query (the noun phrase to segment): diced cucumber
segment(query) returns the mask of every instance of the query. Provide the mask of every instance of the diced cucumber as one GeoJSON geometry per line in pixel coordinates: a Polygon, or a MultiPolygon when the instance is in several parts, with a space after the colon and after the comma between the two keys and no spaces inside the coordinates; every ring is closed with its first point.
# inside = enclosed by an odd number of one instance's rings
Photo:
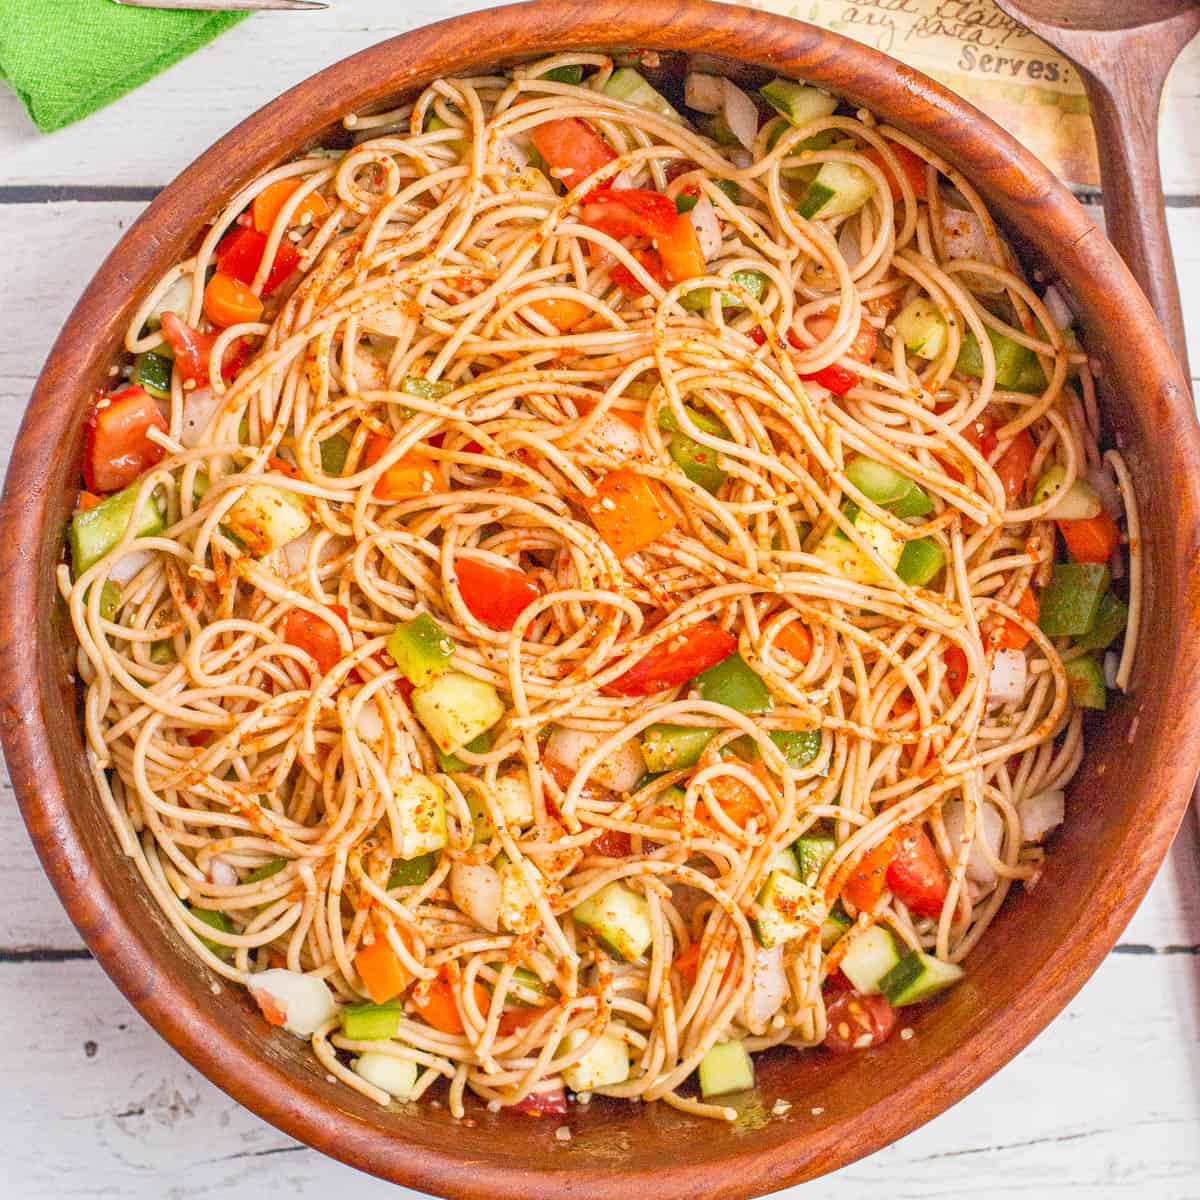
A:
{"type": "Polygon", "coordinates": [[[790,848],[785,847],[774,856],[769,865],[772,871],[780,871],[794,879],[801,879],[802,876],[796,853],[790,848]]]}
{"type": "MultiPolygon", "coordinates": [[[[443,752],[440,747],[435,746],[435,751],[441,771],[449,773],[476,769],[455,754],[443,752]]],[[[474,754],[482,754],[491,749],[492,741],[489,733],[485,732],[460,748],[474,754]]]]}
{"type": "Polygon", "coordinates": [[[402,379],[400,387],[401,391],[408,395],[425,399],[435,399],[442,398],[454,390],[455,384],[443,381],[432,381],[416,376],[407,376],[402,379]]]}
{"type": "Polygon", "coordinates": [[[409,859],[395,859],[386,887],[390,890],[398,887],[417,886],[424,883],[432,873],[438,861],[439,855],[434,851],[409,859]]]}
{"type": "Polygon", "coordinates": [[[852,164],[829,160],[821,164],[816,176],[809,184],[797,205],[800,215],[808,219],[825,218],[853,213],[863,206],[875,192],[875,186],[870,176],[852,164]]]}
{"type": "Polygon", "coordinates": [[[504,715],[505,708],[495,688],[490,684],[460,672],[448,671],[416,689],[411,697],[414,713],[437,746],[445,753],[452,753],[463,747],[499,722],[504,715]]]}
{"type": "Polygon", "coordinates": [[[574,85],[581,83],[584,69],[582,64],[573,64],[556,67],[542,74],[540,78],[555,82],[574,85]]]}
{"type": "Polygon", "coordinates": [[[759,942],[766,949],[812,932],[820,927],[822,900],[819,894],[807,884],[779,870],[772,870],[757,898],[758,912],[755,922],[759,942]]]}
{"type": "Polygon", "coordinates": [[[170,665],[177,661],[177,656],[173,642],[169,639],[157,640],[151,644],[149,658],[151,662],[157,665],[170,665]]]}
{"type": "Polygon", "coordinates": [[[944,351],[947,341],[948,327],[944,316],[929,297],[919,296],[908,303],[896,317],[894,322],[897,334],[911,353],[928,360],[937,359],[944,351]]]}
{"type": "Polygon", "coordinates": [[[1102,710],[1106,709],[1106,687],[1103,669],[1098,659],[1090,654],[1067,661],[1064,665],[1071,702],[1078,707],[1102,710]]]}
{"type": "Polygon", "coordinates": [[[777,77],[759,89],[760,96],[793,126],[803,126],[830,115],[836,110],[838,102],[836,98],[812,86],[781,77],[777,77]]]}
{"type": "Polygon", "coordinates": [[[249,485],[228,511],[225,520],[228,527],[255,557],[263,556],[303,535],[312,523],[305,502],[292,492],[267,484],[254,483],[249,485]]]}
{"type": "Polygon", "coordinates": [[[403,1013],[403,1002],[397,998],[382,1004],[364,1003],[344,1006],[341,1011],[342,1032],[345,1037],[354,1041],[388,1039],[396,1036],[403,1013]]]}
{"type": "Polygon", "coordinates": [[[635,960],[645,952],[652,940],[649,906],[645,898],[619,880],[608,884],[576,906],[573,913],[575,920],[591,930],[618,955],[627,961],[635,960]]]}
{"type": "Polygon", "coordinates": [[[792,845],[799,867],[799,878],[810,885],[814,885],[824,865],[832,856],[836,849],[836,841],[830,836],[809,834],[801,837],[792,845]]]}
{"type": "Polygon", "coordinates": [[[1056,520],[1090,519],[1098,516],[1102,508],[1100,497],[1094,488],[1084,479],[1077,477],[1067,489],[1062,489],[1066,479],[1066,468],[1060,464],[1055,464],[1044,473],[1034,489],[1033,503],[1037,505],[1056,497],[1055,502],[1045,515],[1056,520]]]}
{"type": "Polygon", "coordinates": [[[702,1097],[707,1098],[753,1089],[755,1079],[753,1062],[749,1053],[739,1040],[714,1044],[701,1059],[698,1070],[702,1097]]]}
{"type": "Polygon", "coordinates": [[[735,204],[739,203],[741,198],[741,191],[740,186],[735,181],[727,179],[713,179],[714,185],[723,191],[729,198],[735,204]]]}
{"type": "Polygon", "coordinates": [[[337,476],[343,473],[350,446],[348,440],[339,433],[324,440],[320,443],[320,454],[322,470],[327,475],[337,476]]]}
{"type": "MultiPolygon", "coordinates": [[[[1039,360],[1033,351],[987,326],[987,334],[993,348],[996,368],[996,384],[1001,389],[1030,393],[1045,390],[1047,381],[1039,360]]],[[[983,359],[980,345],[973,331],[967,330],[964,335],[955,369],[959,372],[975,378],[983,378],[983,359]]]]}
{"type": "MultiPolygon", "coordinates": [[[[212,928],[228,934],[236,933],[236,928],[230,918],[224,912],[187,905],[193,916],[212,928]]],[[[228,962],[233,959],[235,952],[233,947],[199,936],[200,942],[221,960],[228,962]]]]}
{"type": "MultiPolygon", "coordinates": [[[[695,427],[703,432],[724,438],[728,438],[728,430],[721,421],[705,412],[685,405],[684,410],[687,417],[695,427]]],[[[658,413],[657,422],[660,430],[675,434],[683,433],[682,426],[669,406],[664,406],[658,413]]]]}
{"type": "MultiPolygon", "coordinates": [[[[795,158],[806,159],[811,156],[804,152],[827,149],[838,139],[838,131],[831,129],[825,129],[807,138],[802,139],[793,146],[787,156],[788,162],[782,169],[782,173],[786,179],[807,183],[817,175],[819,164],[809,164],[799,167],[789,161],[795,158]]],[[[767,149],[772,151],[779,141],[791,130],[791,126],[784,121],[775,121],[767,136],[767,149]]]]}
{"type": "Polygon", "coordinates": [[[401,833],[400,845],[394,847],[396,857],[407,860],[416,858],[445,847],[447,843],[447,826],[443,791],[425,775],[416,775],[397,784],[394,790],[394,801],[401,833]]]}
{"type": "Polygon", "coordinates": [[[855,938],[841,961],[841,970],[862,995],[879,993],[881,981],[902,960],[893,935],[881,925],[874,925],[855,938]]]}
{"type": "Polygon", "coordinates": [[[647,771],[657,774],[693,766],[700,758],[705,748],[715,735],[717,730],[666,724],[650,725],[643,733],[641,749],[647,771]]]}
{"type": "MultiPolygon", "coordinates": [[[[883,583],[887,577],[866,554],[835,526],[831,526],[823,536],[813,552],[816,557],[826,562],[842,575],[856,582],[867,584],[883,583]]],[[[903,552],[903,544],[886,526],[860,511],[851,511],[852,523],[885,563],[895,569],[903,552]]]]}
{"type": "Polygon", "coordinates": [[[536,902],[543,889],[534,881],[542,879],[531,864],[526,868],[502,856],[496,864],[501,883],[499,918],[501,925],[512,933],[521,934],[533,929],[540,919],[537,911],[536,902]]]}
{"type": "Polygon", "coordinates": [[[770,712],[774,705],[773,697],[763,680],[745,662],[739,653],[735,653],[697,676],[693,681],[702,699],[713,703],[726,705],[745,714],[770,712]]]}
{"type": "Polygon", "coordinates": [[[155,303],[146,319],[146,329],[155,330],[160,328],[162,315],[166,312],[173,312],[185,319],[191,304],[193,289],[192,277],[186,274],[178,276],[155,303]]]}
{"type": "MultiPolygon", "coordinates": [[[[737,270],[729,276],[730,282],[743,288],[757,300],[761,300],[766,290],[768,279],[765,274],[752,270],[737,270]]],[[[686,311],[706,311],[710,306],[713,289],[705,287],[692,290],[680,297],[680,304],[686,311]]],[[[720,301],[722,309],[743,308],[745,303],[738,294],[730,292],[722,292],[720,301]]]]}
{"type": "Polygon", "coordinates": [[[603,91],[606,96],[635,105],[669,118],[681,119],[671,104],[636,71],[630,68],[618,68],[610,77],[604,86],[603,91]]]}
{"type": "Polygon", "coordinates": [[[132,382],[159,399],[169,399],[173,365],[171,358],[153,351],[146,351],[135,359],[132,382]]]}
{"type": "Polygon", "coordinates": [[[1095,625],[1101,601],[1108,588],[1110,576],[1106,564],[1078,563],[1056,563],[1053,568],[1050,580],[1040,595],[1038,621],[1040,629],[1049,637],[1070,636],[1077,637],[1088,634],[1095,625]]]}
{"type": "Polygon", "coordinates": [[[397,623],[387,641],[388,652],[403,675],[418,687],[446,670],[455,652],[455,643],[438,623],[427,613],[420,613],[411,621],[397,623]]]}
{"type": "MultiPolygon", "coordinates": [[[[77,577],[112,550],[124,534],[134,515],[134,506],[141,483],[135,483],[125,489],[110,496],[93,508],[76,512],[73,517],[68,535],[74,572],[77,577]]],[[[149,495],[139,511],[135,537],[152,536],[162,531],[165,526],[158,496],[149,495]]]]}
{"type": "Polygon", "coordinates": [[[740,146],[740,142],[729,126],[725,116],[721,113],[717,113],[697,122],[702,132],[719,145],[725,147],[740,146]]]}
{"type": "Polygon", "coordinates": [[[823,951],[828,951],[846,932],[850,928],[851,922],[846,914],[835,909],[823,920],[821,928],[821,946],[823,951]]]}
{"type": "Polygon", "coordinates": [[[931,536],[906,542],[896,569],[899,576],[903,581],[913,586],[925,586],[943,569],[945,562],[945,554],[940,544],[931,536]]]}
{"type": "Polygon", "coordinates": [[[880,981],[879,990],[894,1008],[919,1002],[949,987],[962,978],[964,971],[957,965],[945,962],[920,950],[913,950],[906,954],[880,981]]]}
{"type": "Polygon", "coordinates": [[[414,1095],[418,1076],[418,1067],[414,1061],[379,1052],[368,1052],[355,1059],[351,1067],[361,1078],[388,1093],[395,1099],[409,1099],[414,1095]]]}
{"type": "Polygon", "coordinates": [[[1093,625],[1088,633],[1075,637],[1076,646],[1089,650],[1105,650],[1125,629],[1128,619],[1128,607],[1109,590],[1101,599],[1093,625]]]}
{"type": "Polygon", "coordinates": [[[102,619],[111,621],[115,616],[121,601],[121,589],[113,580],[106,580],[101,590],[98,608],[102,619]]]}
{"type": "MultiPolygon", "coordinates": [[[[618,1027],[610,1027],[574,1065],[564,1068],[562,1072],[564,1083],[572,1092],[592,1092],[603,1087],[616,1085],[627,1081],[631,1069],[628,1042],[618,1027]]],[[[559,1049],[562,1054],[573,1052],[588,1041],[588,1032],[580,1028],[567,1035],[559,1049]]]]}
{"type": "Polygon", "coordinates": [[[846,464],[846,477],[868,498],[883,507],[887,507],[899,517],[916,517],[926,515],[933,511],[933,504],[928,495],[914,480],[885,464],[864,455],[857,455],[846,464]]]}
{"type": "Polygon", "coordinates": [[[534,798],[528,774],[524,768],[518,768],[498,777],[496,784],[496,798],[506,825],[513,829],[519,829],[533,824],[535,817],[534,798]]]}

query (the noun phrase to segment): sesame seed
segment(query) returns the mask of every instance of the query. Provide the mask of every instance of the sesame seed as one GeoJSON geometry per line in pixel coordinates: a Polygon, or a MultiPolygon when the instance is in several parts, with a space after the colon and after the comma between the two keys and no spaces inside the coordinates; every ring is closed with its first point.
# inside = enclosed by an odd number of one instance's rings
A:
{"type": "Polygon", "coordinates": [[[905,1027],[900,1032],[901,1039],[905,1041],[911,1040],[915,1035],[914,1030],[910,1027],[905,1027]]]}
{"type": "Polygon", "coordinates": [[[571,1132],[569,1127],[564,1125],[559,1127],[555,1130],[555,1139],[561,1142],[566,1142],[571,1140],[571,1132]]]}
{"type": "Polygon", "coordinates": [[[775,1102],[771,1110],[773,1115],[780,1116],[786,1115],[790,1110],[792,1106],[790,1102],[782,1098],[778,1098],[775,1102]]]}
{"type": "Polygon", "coordinates": [[[822,1106],[815,1106],[810,1109],[812,1116],[820,1116],[825,1112],[825,1108],[822,1106]]]}

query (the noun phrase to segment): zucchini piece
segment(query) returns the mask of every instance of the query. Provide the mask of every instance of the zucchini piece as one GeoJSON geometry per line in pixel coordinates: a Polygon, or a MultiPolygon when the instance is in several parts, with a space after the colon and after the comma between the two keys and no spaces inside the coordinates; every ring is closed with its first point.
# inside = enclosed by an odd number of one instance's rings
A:
{"type": "MultiPolygon", "coordinates": [[[[754,299],[760,300],[765,293],[768,282],[767,276],[761,272],[753,270],[737,270],[729,276],[730,282],[743,288],[752,295],[754,299]]],[[[679,303],[687,311],[706,311],[710,306],[712,295],[712,288],[706,287],[692,290],[681,297],[679,303]]],[[[744,308],[744,303],[736,293],[721,292],[720,303],[723,309],[744,308]]]]}
{"type": "Polygon", "coordinates": [[[267,484],[255,483],[247,486],[243,493],[227,512],[225,521],[229,529],[245,546],[252,556],[261,557],[297,539],[307,531],[311,523],[306,505],[299,497],[289,491],[267,484]]]}
{"type": "Polygon", "coordinates": [[[801,837],[792,845],[799,868],[799,877],[810,886],[814,885],[824,865],[832,856],[836,849],[836,842],[831,836],[807,834],[801,837]]]}
{"type": "Polygon", "coordinates": [[[755,921],[759,943],[766,949],[818,930],[822,919],[823,899],[817,892],[804,882],[777,869],[771,871],[757,898],[758,912],[755,921]]]}
{"type": "MultiPolygon", "coordinates": [[[[611,1026],[576,1063],[562,1070],[562,1077],[567,1087],[574,1092],[591,1092],[603,1087],[620,1084],[627,1080],[630,1072],[630,1061],[628,1043],[617,1027],[611,1026]]],[[[589,1036],[587,1030],[577,1029],[567,1035],[560,1047],[560,1055],[572,1052],[587,1042],[589,1036]]]]}
{"type": "Polygon", "coordinates": [[[533,825],[535,815],[533,794],[527,771],[523,768],[518,768],[498,777],[496,784],[496,798],[506,825],[514,829],[533,825]]]}
{"type": "Polygon", "coordinates": [[[667,724],[657,724],[647,727],[643,733],[641,750],[647,771],[656,774],[691,767],[698,762],[705,748],[715,735],[718,730],[667,724]]]}
{"type": "Polygon", "coordinates": [[[726,705],[745,714],[768,712],[772,710],[774,703],[772,695],[764,682],[746,663],[739,653],[735,653],[695,677],[693,681],[702,699],[713,703],[726,705]]]}
{"type": "Polygon", "coordinates": [[[1041,593],[1038,620],[1039,627],[1049,637],[1069,636],[1078,637],[1090,633],[1096,622],[1101,601],[1109,586],[1109,570],[1105,564],[1080,563],[1056,563],[1053,568],[1050,581],[1041,593]]]}
{"type": "Polygon", "coordinates": [[[825,218],[853,213],[866,204],[875,191],[875,186],[870,176],[852,164],[830,160],[821,164],[816,176],[808,185],[797,206],[800,215],[808,219],[825,218]]]}
{"type": "Polygon", "coordinates": [[[866,995],[878,994],[881,981],[901,960],[901,954],[891,933],[881,925],[873,925],[854,940],[842,959],[841,969],[859,993],[866,995]]]}
{"type": "Polygon", "coordinates": [[[949,987],[961,979],[964,973],[961,967],[941,960],[920,950],[914,950],[906,954],[880,981],[879,989],[892,1007],[899,1007],[919,1002],[949,987]]]}
{"type": "MultiPolygon", "coordinates": [[[[1002,389],[1030,393],[1042,392],[1048,384],[1039,360],[1032,350],[989,327],[986,332],[993,348],[996,367],[996,385],[1002,389]]],[[[955,368],[960,373],[976,378],[983,378],[983,360],[980,346],[974,331],[966,330],[955,368]]]]}
{"type": "MultiPolygon", "coordinates": [[[[136,482],[125,489],[110,496],[91,509],[78,511],[73,516],[68,535],[74,572],[76,578],[110,552],[124,534],[134,516],[134,506],[141,483],[136,482]]],[[[166,528],[158,496],[152,494],[147,498],[139,511],[135,537],[152,536],[166,528]]]]}
{"type": "Polygon", "coordinates": [[[640,957],[650,945],[652,937],[648,902],[641,895],[619,880],[608,884],[576,906],[572,913],[577,922],[592,930],[610,949],[626,961],[632,961],[640,957]]]}
{"type": "MultiPolygon", "coordinates": [[[[886,578],[872,560],[835,526],[831,526],[823,536],[813,552],[815,556],[830,565],[838,573],[856,582],[870,585],[884,582],[886,578]]],[[[844,510],[856,528],[884,561],[894,569],[898,566],[904,545],[885,525],[856,509],[844,510]]]]}
{"type": "Polygon", "coordinates": [[[344,1006],[341,1011],[343,1035],[352,1040],[379,1040],[397,1037],[399,1024],[403,1014],[403,1002],[396,998],[383,1004],[363,1003],[344,1006]]]}
{"type": "Polygon", "coordinates": [[[896,569],[899,576],[903,581],[913,586],[926,587],[945,565],[945,554],[938,542],[931,537],[910,540],[905,543],[896,569]]]}
{"type": "Polygon", "coordinates": [[[1109,590],[1101,599],[1092,628],[1088,633],[1076,637],[1075,642],[1076,646],[1089,650],[1105,650],[1125,629],[1128,619],[1128,607],[1109,590]]]}
{"type": "Polygon", "coordinates": [[[742,1042],[736,1040],[714,1044],[701,1060],[698,1070],[702,1097],[707,1098],[753,1089],[755,1079],[753,1062],[742,1042]]]}
{"type": "Polygon", "coordinates": [[[793,126],[800,127],[830,115],[837,109],[838,99],[815,87],[777,76],[758,90],[761,97],[793,126]]]}
{"type": "Polygon", "coordinates": [[[1090,519],[1098,516],[1102,508],[1099,495],[1087,480],[1077,477],[1068,489],[1062,490],[1067,474],[1062,464],[1055,464],[1046,471],[1038,482],[1033,493],[1033,504],[1040,504],[1053,497],[1059,497],[1045,516],[1055,520],[1090,519]]]}
{"type": "Polygon", "coordinates": [[[448,671],[415,689],[411,699],[414,713],[437,746],[445,753],[453,753],[496,725],[504,716],[505,708],[495,688],[490,684],[460,672],[448,671]]]}
{"type": "Polygon", "coordinates": [[[925,296],[919,296],[908,303],[895,319],[895,328],[909,352],[927,360],[936,360],[943,352],[947,342],[948,327],[945,318],[931,299],[925,296]]]}
{"type": "Polygon", "coordinates": [[[173,365],[172,359],[155,351],[148,351],[136,356],[132,378],[132,383],[141,386],[145,391],[159,399],[169,399],[173,365]]]}
{"type": "Polygon", "coordinates": [[[790,848],[785,847],[771,860],[770,867],[772,871],[777,870],[794,879],[801,879],[802,876],[796,853],[790,848]]]}
{"type": "Polygon", "coordinates": [[[414,1095],[418,1076],[418,1067],[414,1061],[379,1052],[366,1052],[354,1060],[351,1067],[361,1078],[386,1092],[395,1099],[410,1099],[414,1095]]]}
{"type": "Polygon", "coordinates": [[[1090,654],[1067,661],[1064,665],[1070,698],[1077,707],[1104,710],[1106,706],[1106,687],[1103,669],[1097,658],[1090,654]]]}
{"type": "Polygon", "coordinates": [[[396,857],[406,860],[417,858],[444,848],[447,843],[447,826],[443,791],[425,775],[416,775],[397,784],[394,790],[393,797],[401,832],[401,843],[395,847],[396,857]]]}
{"type": "Polygon", "coordinates": [[[388,890],[406,886],[417,886],[425,882],[433,872],[439,857],[434,851],[408,859],[395,859],[387,883],[388,890]]]}
{"type": "Polygon", "coordinates": [[[669,102],[636,71],[630,68],[620,68],[612,73],[602,90],[606,96],[649,110],[665,117],[681,120],[678,113],[669,102]]]}
{"type": "Polygon", "coordinates": [[[896,515],[902,517],[916,517],[926,515],[933,511],[933,505],[927,493],[913,480],[885,464],[864,455],[857,455],[846,464],[846,477],[868,498],[883,507],[887,507],[896,515]]]}
{"type": "Polygon", "coordinates": [[[387,651],[402,674],[414,685],[420,686],[445,671],[453,657],[455,643],[436,621],[427,613],[421,613],[410,621],[398,623],[388,638],[387,651]]]}

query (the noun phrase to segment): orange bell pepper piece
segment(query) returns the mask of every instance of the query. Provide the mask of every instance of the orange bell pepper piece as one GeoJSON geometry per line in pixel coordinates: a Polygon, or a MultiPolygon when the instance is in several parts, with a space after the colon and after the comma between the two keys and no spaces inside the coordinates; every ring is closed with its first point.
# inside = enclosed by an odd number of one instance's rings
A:
{"type": "Polygon", "coordinates": [[[1089,519],[1061,520],[1056,522],[1071,555],[1078,562],[1105,563],[1113,556],[1120,542],[1119,528],[1111,516],[1102,510],[1097,516],[1089,519]]]}
{"type": "Polygon", "coordinates": [[[359,950],[354,959],[355,966],[370,997],[377,1004],[383,1004],[399,995],[408,986],[409,977],[399,958],[385,939],[380,935],[377,940],[359,950]]]}
{"type": "MultiPolygon", "coordinates": [[[[373,494],[379,500],[400,500],[433,493],[446,485],[441,462],[420,447],[415,447],[386,470],[376,483],[373,494]]],[[[373,434],[368,441],[365,455],[366,465],[373,465],[381,459],[391,444],[391,438],[385,434],[373,434]]]]}
{"type": "MultiPolygon", "coordinates": [[[[269,233],[274,226],[283,207],[302,184],[298,179],[283,179],[271,184],[256,196],[252,205],[252,216],[255,229],[261,233],[269,233]]],[[[300,226],[314,224],[328,216],[331,209],[325,198],[318,193],[313,192],[308,194],[291,217],[290,226],[300,226]]]]}
{"type": "Polygon", "coordinates": [[[263,301],[244,282],[217,271],[210,279],[205,289],[203,306],[206,316],[216,325],[223,328],[237,324],[257,321],[263,314],[263,301]]]}
{"type": "Polygon", "coordinates": [[[608,475],[597,484],[595,497],[586,502],[586,508],[594,526],[619,559],[624,558],[648,545],[675,527],[678,520],[664,503],[654,482],[630,470],[618,470],[608,475]]]}

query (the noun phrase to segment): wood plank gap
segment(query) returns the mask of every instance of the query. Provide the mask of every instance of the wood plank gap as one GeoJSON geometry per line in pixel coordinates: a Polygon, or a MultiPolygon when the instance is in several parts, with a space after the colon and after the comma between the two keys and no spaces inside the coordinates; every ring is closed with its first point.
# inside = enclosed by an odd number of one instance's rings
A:
{"type": "Polygon", "coordinates": [[[97,185],[11,185],[0,187],[0,205],[21,205],[72,202],[149,202],[156,198],[163,188],[157,186],[97,185]]]}
{"type": "Polygon", "coordinates": [[[13,949],[0,949],[0,965],[8,964],[55,963],[92,960],[93,955],[85,948],[68,948],[30,947],[13,949]]]}

